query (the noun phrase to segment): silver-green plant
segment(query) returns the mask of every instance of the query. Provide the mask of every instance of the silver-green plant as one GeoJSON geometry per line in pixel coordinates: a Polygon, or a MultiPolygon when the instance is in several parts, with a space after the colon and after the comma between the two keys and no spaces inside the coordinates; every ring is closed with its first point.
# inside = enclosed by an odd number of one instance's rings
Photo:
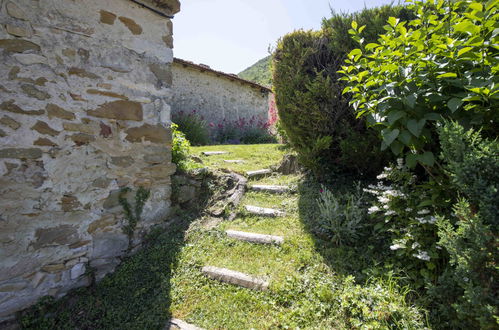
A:
{"type": "Polygon", "coordinates": [[[359,238],[360,232],[365,225],[366,215],[364,196],[360,188],[355,192],[341,197],[337,197],[327,188],[323,187],[318,201],[319,215],[319,223],[321,227],[335,244],[340,245],[353,243],[359,238]]]}

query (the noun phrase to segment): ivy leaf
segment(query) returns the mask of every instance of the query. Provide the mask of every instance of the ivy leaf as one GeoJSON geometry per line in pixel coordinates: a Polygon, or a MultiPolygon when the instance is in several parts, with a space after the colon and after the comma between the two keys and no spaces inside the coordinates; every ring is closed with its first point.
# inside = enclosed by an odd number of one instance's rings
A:
{"type": "Polygon", "coordinates": [[[391,111],[387,116],[389,123],[392,124],[396,122],[398,120],[403,117],[405,117],[406,113],[403,111],[391,111]]]}
{"type": "Polygon", "coordinates": [[[398,23],[399,21],[400,20],[394,17],[389,17],[388,22],[391,25],[389,26],[395,27],[398,23]]]}
{"type": "Polygon", "coordinates": [[[402,151],[404,147],[405,146],[401,143],[397,141],[393,141],[393,142],[390,146],[390,147],[392,151],[395,155],[399,155],[402,151]]]}
{"type": "Polygon", "coordinates": [[[406,162],[407,166],[411,169],[415,168],[417,164],[417,155],[415,154],[408,154],[406,157],[406,162]]]}
{"type": "Polygon", "coordinates": [[[448,72],[448,73],[441,74],[436,77],[438,78],[456,78],[457,76],[457,74],[452,72],[448,72]]]}
{"type": "Polygon", "coordinates": [[[385,129],[381,132],[383,139],[387,146],[390,146],[392,143],[398,136],[400,132],[398,129],[391,130],[389,129],[385,129]]]}
{"type": "Polygon", "coordinates": [[[379,44],[375,43],[369,43],[364,47],[368,50],[381,46],[379,44]]]}
{"type": "Polygon", "coordinates": [[[466,47],[462,48],[462,49],[458,51],[457,56],[459,57],[464,54],[468,52],[474,48],[472,47],[466,47]]]}
{"type": "Polygon", "coordinates": [[[434,154],[431,152],[428,151],[423,154],[418,156],[419,161],[424,164],[428,166],[433,166],[435,162],[434,154]]]}
{"type": "Polygon", "coordinates": [[[407,127],[412,134],[417,137],[419,137],[421,134],[422,129],[423,129],[426,122],[426,121],[427,120],[423,119],[418,122],[417,120],[413,119],[412,119],[407,122],[407,127]]]}
{"type": "Polygon", "coordinates": [[[410,132],[406,130],[405,130],[401,132],[398,137],[398,140],[402,142],[404,145],[409,146],[411,141],[412,137],[410,132]]]}
{"type": "Polygon", "coordinates": [[[448,107],[451,111],[453,113],[464,103],[461,99],[457,98],[453,98],[449,100],[447,104],[448,107]]]}

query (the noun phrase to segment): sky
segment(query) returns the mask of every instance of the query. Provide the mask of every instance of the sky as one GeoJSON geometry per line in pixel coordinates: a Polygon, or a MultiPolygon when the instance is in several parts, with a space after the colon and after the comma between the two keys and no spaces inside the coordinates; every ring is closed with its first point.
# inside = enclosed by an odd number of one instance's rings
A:
{"type": "Polygon", "coordinates": [[[238,73],[269,54],[269,48],[274,47],[277,41],[281,36],[298,29],[319,29],[323,17],[330,17],[331,8],[336,12],[353,12],[363,9],[392,3],[392,0],[181,0],[182,9],[173,19],[174,35],[174,56],[185,60],[208,65],[213,69],[229,73],[238,73]]]}

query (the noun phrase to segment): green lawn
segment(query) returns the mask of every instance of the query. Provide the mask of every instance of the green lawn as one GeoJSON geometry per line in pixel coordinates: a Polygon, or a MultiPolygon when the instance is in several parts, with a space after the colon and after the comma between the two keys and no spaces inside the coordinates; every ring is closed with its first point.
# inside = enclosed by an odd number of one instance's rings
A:
{"type": "MultiPolygon", "coordinates": [[[[95,287],[78,291],[58,302],[40,305],[24,317],[26,328],[48,329],[91,328],[122,329],[161,329],[169,317],[173,316],[207,329],[269,329],[273,328],[330,329],[363,328],[368,329],[403,328],[412,329],[424,327],[423,313],[406,302],[406,294],[389,275],[363,280],[361,270],[370,267],[375,270],[375,249],[368,250],[369,242],[360,242],[358,247],[347,248],[334,246],[316,236],[314,230],[317,211],[316,202],[320,188],[319,184],[300,175],[273,175],[250,183],[285,184],[294,187],[296,192],[279,195],[257,192],[247,192],[239,208],[239,216],[232,222],[222,222],[214,228],[207,229],[201,217],[187,217],[168,232],[157,232],[152,236],[151,243],[146,249],[125,261],[114,274],[107,277],[95,287]],[[201,268],[206,265],[228,268],[267,279],[271,283],[268,291],[260,292],[225,284],[209,279],[202,274],[201,268]],[[285,242],[280,246],[263,246],[229,239],[224,232],[229,229],[284,236],[285,242]],[[243,208],[245,204],[276,208],[286,212],[286,216],[277,218],[265,218],[248,215],[243,208]]],[[[203,151],[226,150],[230,155],[202,157],[204,164],[212,168],[229,168],[241,172],[269,167],[279,162],[284,152],[279,145],[265,145],[192,147],[194,154],[199,154],[203,151]],[[244,159],[245,164],[226,164],[223,159],[244,159]]],[[[338,193],[353,188],[352,182],[344,190],[338,188],[338,193]]]]}
{"type": "Polygon", "coordinates": [[[267,168],[278,163],[286,152],[282,146],[277,144],[261,144],[257,145],[223,145],[196,147],[191,147],[191,152],[192,154],[200,157],[203,161],[203,165],[212,168],[222,168],[229,169],[235,172],[242,173],[247,171],[267,168]],[[228,154],[209,156],[205,156],[200,153],[205,151],[228,151],[228,154]],[[243,160],[244,162],[240,164],[227,163],[223,160],[243,160]]]}

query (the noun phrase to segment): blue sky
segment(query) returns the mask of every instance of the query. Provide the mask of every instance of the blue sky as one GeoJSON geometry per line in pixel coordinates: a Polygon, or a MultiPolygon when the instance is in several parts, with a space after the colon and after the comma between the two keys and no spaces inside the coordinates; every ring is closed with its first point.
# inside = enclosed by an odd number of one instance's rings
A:
{"type": "Polygon", "coordinates": [[[179,58],[209,65],[214,69],[230,73],[238,73],[267,55],[269,46],[274,46],[278,38],[297,29],[319,29],[322,18],[330,16],[330,6],[337,12],[353,12],[366,7],[372,7],[392,3],[392,0],[183,0],[181,12],[177,14],[173,21],[174,27],[174,55],[179,58]]]}

